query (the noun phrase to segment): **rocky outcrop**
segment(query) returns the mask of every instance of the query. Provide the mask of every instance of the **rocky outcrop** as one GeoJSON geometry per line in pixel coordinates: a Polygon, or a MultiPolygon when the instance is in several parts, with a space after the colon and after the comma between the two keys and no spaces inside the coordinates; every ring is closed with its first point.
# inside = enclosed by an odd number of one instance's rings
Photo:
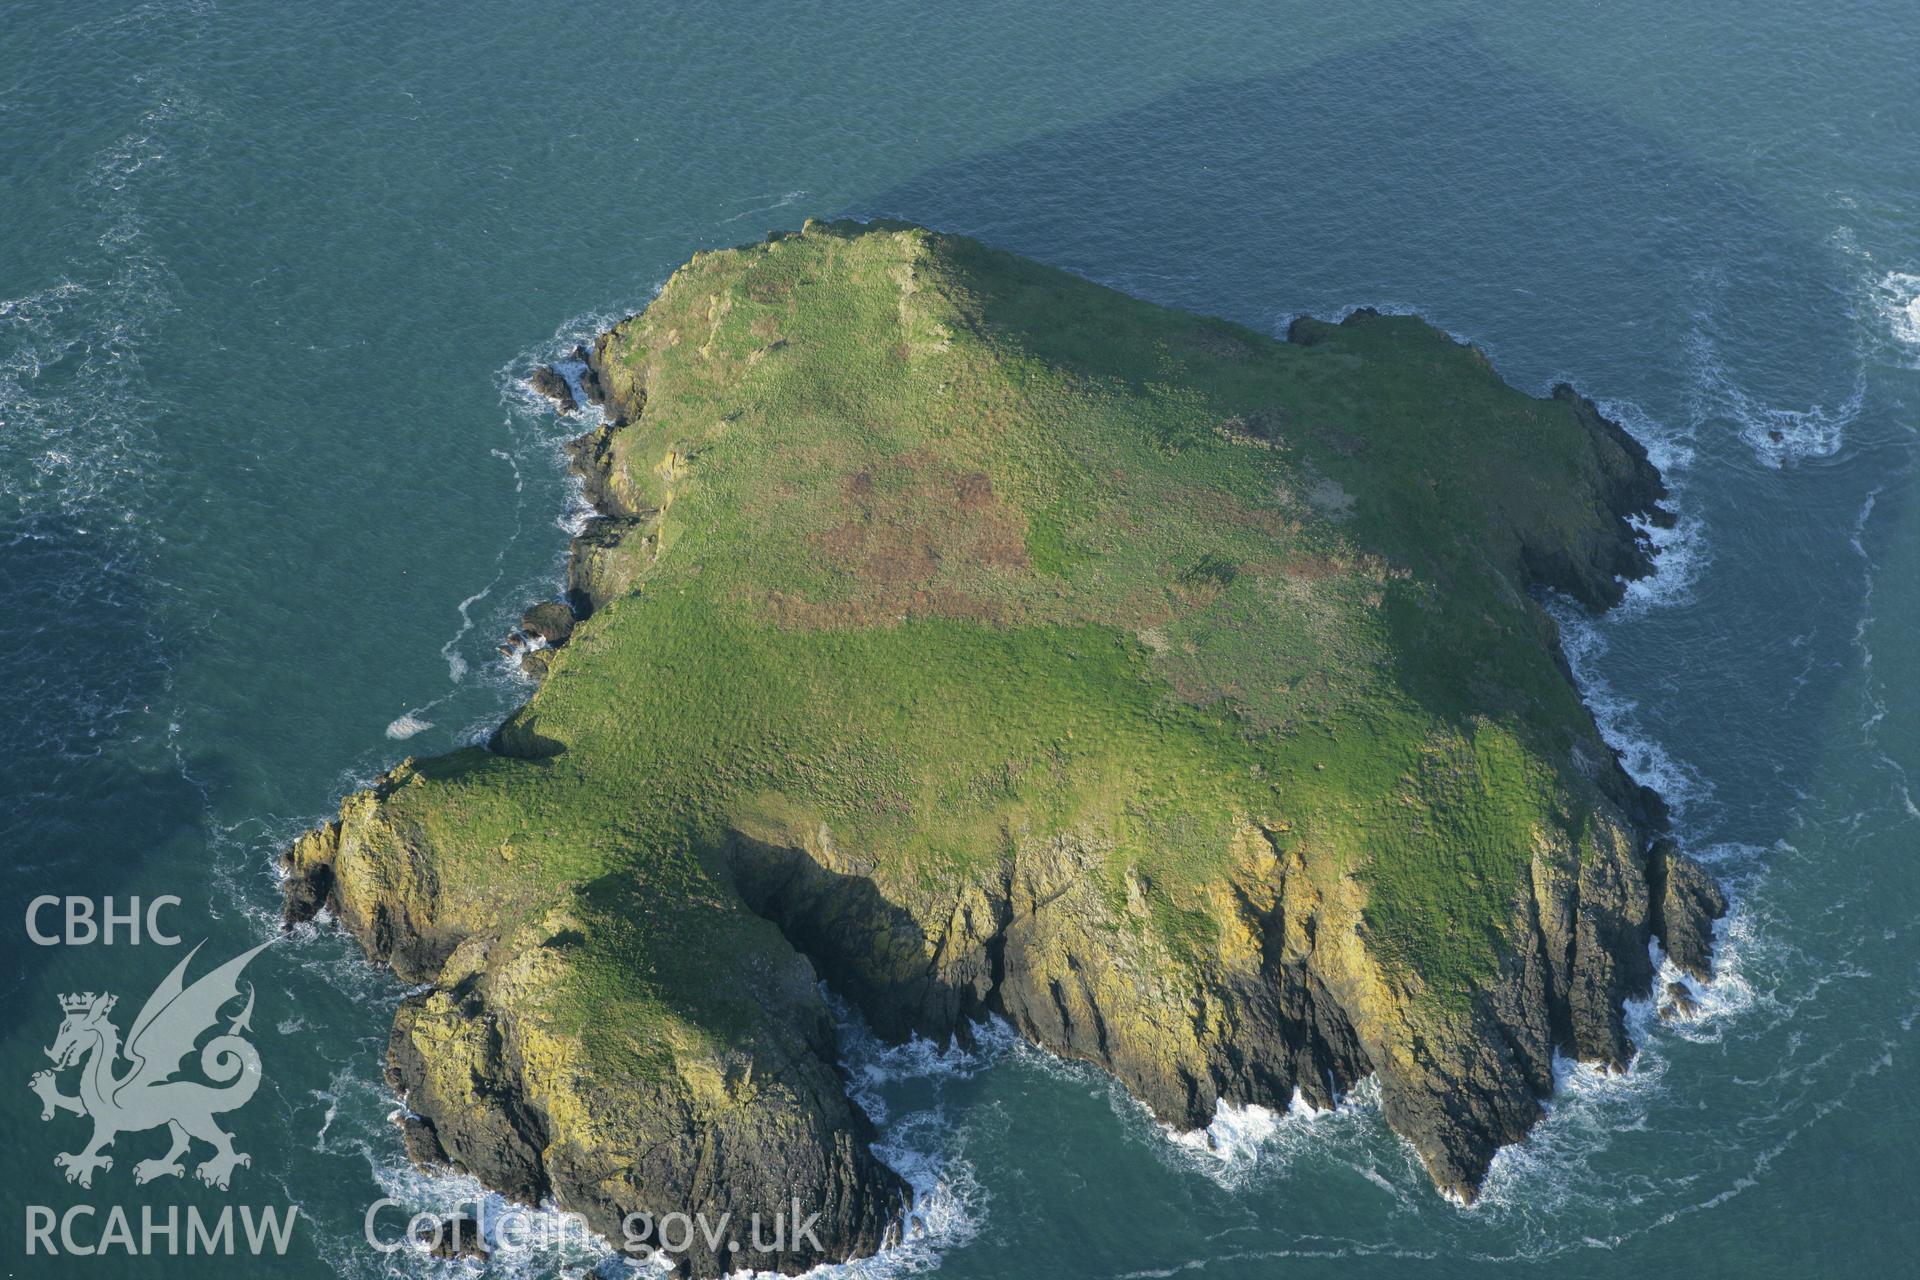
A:
{"type": "Polygon", "coordinates": [[[1650,541],[1627,522],[1630,517],[1660,528],[1672,528],[1676,517],[1662,505],[1669,492],[1642,444],[1567,383],[1554,385],[1550,398],[1571,405],[1576,421],[1590,433],[1599,467],[1598,503],[1618,518],[1618,537],[1575,546],[1529,548],[1527,571],[1532,582],[1565,592],[1590,608],[1605,609],[1620,602],[1627,582],[1654,572],[1650,541]]]}
{"type": "Polygon", "coordinates": [[[491,1257],[491,1251],[487,1246],[481,1221],[470,1214],[458,1213],[419,1227],[414,1234],[415,1241],[432,1257],[443,1260],[469,1259],[483,1263],[491,1257]]]}
{"type": "Polygon", "coordinates": [[[521,631],[554,648],[563,647],[572,636],[575,620],[572,610],[566,604],[556,601],[548,601],[531,607],[524,612],[521,621],[521,631]]]}
{"type": "Polygon", "coordinates": [[[1700,1015],[1700,1004],[1698,1000],[1684,983],[1675,982],[1667,984],[1664,1000],[1659,1011],[1662,1021],[1690,1021],[1700,1015]]]}
{"type": "MultiPolygon", "coordinates": [[[[1590,439],[1592,472],[1581,481],[1587,491],[1565,496],[1568,502],[1612,517],[1601,524],[1577,522],[1565,526],[1534,521],[1518,523],[1509,531],[1519,556],[1521,574],[1528,584],[1563,593],[1590,609],[1603,610],[1620,603],[1626,583],[1654,572],[1651,542],[1636,524],[1671,529],[1677,517],[1664,506],[1669,491],[1643,445],[1568,383],[1555,384],[1549,399],[1567,405],[1590,439]]],[[[1371,308],[1358,308],[1335,325],[1304,315],[1290,322],[1286,340],[1300,346],[1318,346],[1336,330],[1388,323],[1393,319],[1371,308]]],[[[1466,350],[1484,366],[1487,358],[1475,347],[1466,350]]]]}
{"type": "MultiPolygon", "coordinates": [[[[1165,1123],[1182,1130],[1203,1127],[1221,1102],[1285,1108],[1295,1094],[1323,1109],[1369,1073],[1378,1075],[1386,1117],[1417,1149],[1439,1187],[1470,1202],[1498,1148],[1525,1136],[1551,1089],[1554,1050],[1624,1070],[1633,1055],[1622,1003],[1647,994],[1651,981],[1652,894],[1644,842],[1617,809],[1597,820],[1591,842],[1542,847],[1534,861],[1530,893],[1516,904],[1511,963],[1460,1019],[1433,1019],[1364,945],[1363,896],[1349,881],[1324,882],[1282,834],[1249,827],[1239,836],[1239,872],[1220,891],[1220,937],[1198,964],[1158,947],[1099,886],[1099,850],[1069,838],[1022,845],[996,874],[934,891],[889,882],[822,831],[798,846],[780,847],[738,832],[731,841],[731,861],[744,900],[772,920],[883,1036],[947,1039],[988,1013],[1003,1017],[1026,1038],[1057,1055],[1092,1063],[1118,1078],[1165,1123]]],[[[1724,904],[1706,899],[1679,904],[1672,925],[1706,932],[1724,904]]],[[[1667,874],[1703,879],[1695,865],[1663,844],[1667,874]]]]}
{"type": "Polygon", "coordinates": [[[536,393],[552,401],[560,412],[573,413],[578,411],[578,406],[566,378],[555,367],[542,365],[536,368],[528,379],[529,387],[536,393]]]}
{"type": "MultiPolygon", "coordinates": [[[[566,445],[572,471],[581,479],[583,493],[596,511],[572,542],[567,569],[567,597],[574,613],[584,618],[608,602],[632,591],[658,551],[657,530],[663,509],[647,502],[645,494],[634,492],[626,480],[614,449],[615,427],[607,424],[572,440],[566,445]]],[[[645,399],[636,393],[636,404],[645,399]]]]}
{"type": "Polygon", "coordinates": [[[668,1255],[681,1273],[708,1276],[742,1267],[791,1273],[874,1252],[897,1233],[907,1188],[871,1151],[872,1124],[850,1100],[836,1064],[832,1023],[810,964],[789,950],[752,976],[757,999],[732,1044],[647,1058],[639,1044],[617,1072],[600,1065],[592,1045],[556,1013],[591,925],[558,908],[525,915],[524,904],[474,898],[438,882],[417,835],[390,821],[380,802],[418,777],[408,761],[344,809],[341,819],[304,837],[288,852],[288,919],[296,923],[325,907],[404,980],[428,985],[401,1003],[389,1041],[386,1078],[407,1104],[406,1148],[414,1160],[463,1171],[524,1204],[555,1201],[627,1251],[641,1255],[661,1246],[660,1222],[673,1213],[704,1223],[689,1245],[668,1255]],[[787,1224],[776,1249],[760,1247],[776,1238],[775,1215],[787,1224]]]}
{"type": "Polygon", "coordinates": [[[522,1001],[540,976],[526,972],[524,951],[501,964],[497,944],[477,940],[454,958],[431,990],[406,1000],[396,1017],[389,1048],[388,1081],[423,1116],[447,1162],[526,1204],[555,1198],[612,1241],[641,1248],[660,1245],[657,1222],[671,1213],[698,1216],[719,1233],[714,1241],[696,1237],[677,1259],[683,1271],[706,1275],[729,1270],[731,1253],[742,1253],[755,1269],[792,1272],[877,1250],[895,1228],[905,1188],[870,1152],[871,1126],[848,1099],[833,1065],[832,1028],[811,987],[811,973],[798,961],[788,974],[796,996],[783,1054],[742,1052],[713,1082],[676,1074],[608,1080],[578,1072],[576,1056],[522,1001]],[[795,1202],[820,1217],[814,1236],[774,1251],[749,1250],[752,1214],[760,1214],[764,1229],[795,1202]],[[629,1215],[648,1214],[646,1227],[629,1215]]]}
{"type": "Polygon", "coordinates": [[[588,402],[603,409],[607,407],[607,394],[594,360],[594,354],[583,344],[578,344],[570,357],[581,366],[580,382],[582,390],[588,402]]]}
{"type": "MultiPolygon", "coordinates": [[[[768,1088],[766,1045],[745,1049],[719,1080],[755,1073],[751,1105],[711,1108],[686,1077],[609,1081],[575,1070],[565,1042],[540,1025],[538,991],[566,922],[548,919],[543,943],[476,929],[485,912],[470,903],[451,909],[426,863],[404,857],[405,833],[385,828],[376,802],[349,807],[342,820],[304,838],[289,855],[289,915],[300,916],[322,903],[405,979],[433,984],[401,1006],[389,1049],[389,1079],[416,1114],[410,1148],[530,1203],[553,1197],[617,1240],[626,1214],[744,1210],[805,1187],[835,1225],[827,1252],[837,1258],[871,1251],[890,1231],[903,1188],[870,1155],[870,1129],[835,1074],[831,1030],[812,983],[816,972],[888,1038],[967,1036],[975,1019],[998,1014],[1036,1045],[1113,1073],[1167,1125],[1204,1126],[1221,1102],[1284,1107],[1294,1095],[1325,1108],[1369,1073],[1378,1076],[1385,1113],[1449,1194],[1471,1201],[1497,1148],[1525,1136],[1551,1088],[1554,1048],[1624,1069],[1632,1053],[1620,1006],[1650,986],[1656,897],[1643,844],[1617,814],[1586,847],[1542,848],[1515,913],[1512,961],[1460,1019],[1432,1019],[1364,946],[1363,896],[1344,878],[1329,884],[1280,833],[1249,826],[1238,838],[1239,870],[1220,890],[1221,933],[1205,957],[1174,956],[1135,926],[1139,885],[1116,902],[1090,873],[1102,851],[1070,837],[1022,844],[996,872],[936,889],[892,882],[822,829],[801,844],[779,845],[740,831],[730,836],[726,860],[746,908],[772,921],[792,946],[776,1092],[768,1088]]],[[[1708,936],[1718,899],[1694,891],[1711,880],[1662,842],[1658,923],[1671,939],[1708,936]]],[[[694,1275],[725,1270],[725,1257],[683,1259],[694,1275]]],[[[822,1258],[805,1252],[776,1262],[800,1270],[822,1258]]],[[[404,765],[383,786],[407,785],[404,765]]]]}
{"type": "Polygon", "coordinates": [[[1701,982],[1712,979],[1713,922],[1725,915],[1729,906],[1723,890],[1706,871],[1669,840],[1661,839],[1655,843],[1649,861],[1649,885],[1652,930],[1674,963],[1701,982]]]}
{"type": "MultiPolygon", "coordinates": [[[[1329,1106],[1365,1076],[1377,1078],[1385,1114],[1445,1193],[1471,1201],[1499,1147],[1522,1139],[1542,1113],[1556,1051],[1623,1070],[1633,1054],[1622,1005],[1652,990],[1654,940],[1688,973],[1710,977],[1712,925],[1727,903],[1710,876],[1665,838],[1659,799],[1631,782],[1578,707],[1527,742],[1546,777],[1489,912],[1500,941],[1468,980],[1448,983],[1378,945],[1364,868],[1329,854],[1313,826],[1235,811],[1207,829],[1232,831],[1221,867],[1169,920],[1169,898],[1096,821],[1002,824],[995,854],[929,869],[837,833],[833,821],[731,805],[705,813],[697,847],[671,850],[672,884],[647,883],[661,865],[634,854],[623,810],[570,828],[540,803],[498,831],[487,825],[487,788],[461,781],[509,762],[532,779],[579,769],[554,703],[537,699],[498,730],[487,757],[401,764],[287,853],[288,919],[328,912],[418,990],[395,1015],[388,1077],[408,1104],[407,1149],[419,1161],[452,1165],[517,1198],[575,1208],[618,1244],[632,1215],[701,1214],[733,1225],[672,1259],[683,1272],[706,1277],[746,1265],[789,1272],[874,1251],[899,1229],[904,1184],[872,1154],[870,1122],[846,1096],[820,981],[851,1003],[884,1039],[966,1037],[980,1017],[999,1016],[1035,1045],[1108,1071],[1169,1126],[1205,1126],[1222,1103],[1329,1106]],[[819,1235],[772,1254],[736,1251],[753,1213],[770,1214],[800,1197],[819,1235]],[[456,793],[438,808],[410,803],[431,784],[456,793]],[[672,945],[622,934],[674,928],[672,945]],[[692,951],[699,962],[666,975],[659,968],[692,951]],[[598,863],[576,844],[618,845],[598,863]],[[546,850],[522,863],[522,839],[546,850]]],[[[1551,647],[1552,624],[1523,588],[1545,586],[1599,609],[1652,564],[1638,525],[1663,523],[1664,486],[1642,447],[1564,386],[1552,393],[1582,462],[1563,502],[1549,512],[1492,494],[1467,572],[1492,571],[1513,632],[1551,647]]],[[[574,663],[654,571],[690,452],[671,432],[641,459],[624,425],[649,422],[648,362],[613,341],[620,328],[576,352],[582,391],[607,417],[568,450],[596,513],[572,544],[566,601],[529,609],[521,629],[574,663]]],[[[727,309],[716,291],[660,331],[654,354],[713,345],[727,309]]],[[[1310,422],[1328,466],[1363,465],[1367,441],[1328,421],[1310,422]]],[[[1343,327],[1405,323],[1359,311],[1338,326],[1302,319],[1288,337],[1311,347],[1343,327]]],[[[902,369],[952,336],[929,327],[890,350],[902,369]]],[[[1250,428],[1267,456],[1290,446],[1277,409],[1250,428]]],[[[1198,344],[1206,359],[1251,361],[1258,337],[1198,344]]],[[[1275,571],[1289,592],[1334,567],[1301,559],[1275,571]]],[[[771,330],[753,330],[745,364],[787,358],[771,330]]],[[[866,536],[852,523],[817,533],[819,546],[866,536]]],[[[1290,536],[1298,529],[1264,511],[1239,516],[1290,536]]],[[[982,507],[995,491],[976,482],[955,491],[982,507]]],[[[873,477],[849,476],[851,499],[870,498],[873,477]]],[[[1008,551],[987,567],[1002,575],[1027,562],[1008,551]]],[[[1371,587],[1414,572],[1378,563],[1371,587]]],[[[1389,782],[1395,803],[1416,804],[1404,779],[1389,782]]],[[[753,285],[772,306],[786,285],[753,285]]],[[[910,272],[897,305],[909,327],[910,272]]]]}

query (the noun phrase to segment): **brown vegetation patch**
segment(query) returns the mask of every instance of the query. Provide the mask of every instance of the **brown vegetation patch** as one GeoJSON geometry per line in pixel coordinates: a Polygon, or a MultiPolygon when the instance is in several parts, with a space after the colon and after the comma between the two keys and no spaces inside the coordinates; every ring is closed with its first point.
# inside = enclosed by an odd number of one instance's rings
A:
{"type": "Polygon", "coordinates": [[[954,483],[954,491],[961,510],[971,512],[984,510],[994,503],[994,493],[990,477],[983,473],[975,472],[960,476],[954,483]]]}
{"type": "Polygon", "coordinates": [[[929,539],[922,532],[889,525],[867,530],[872,535],[865,539],[865,554],[860,563],[860,574],[869,581],[885,587],[894,587],[930,583],[939,570],[941,557],[929,539]]]}
{"type": "Polygon", "coordinates": [[[1281,571],[1285,576],[1301,581],[1314,582],[1321,581],[1338,576],[1348,571],[1350,565],[1344,558],[1312,554],[1302,554],[1289,557],[1282,564],[1281,571]]]}
{"type": "Polygon", "coordinates": [[[745,285],[746,296],[753,302],[768,305],[778,304],[786,301],[792,292],[792,280],[776,276],[755,274],[745,285]]]}
{"type": "Polygon", "coordinates": [[[1024,570],[1029,566],[1023,532],[1008,521],[991,522],[972,543],[971,556],[980,563],[1009,570],[1024,570]]]}
{"type": "Polygon", "coordinates": [[[946,467],[924,449],[883,458],[843,477],[829,506],[832,523],[810,537],[811,545],[846,593],[844,599],[816,602],[780,595],[774,607],[776,618],[790,625],[817,627],[879,625],[921,615],[1001,621],[1007,608],[992,597],[991,579],[982,582],[982,573],[1024,573],[1028,568],[1025,515],[1000,497],[989,474],[946,467]]]}
{"type": "Polygon", "coordinates": [[[1256,529],[1277,540],[1290,541],[1299,535],[1303,527],[1300,520],[1280,507],[1249,507],[1233,495],[1212,489],[1193,487],[1184,490],[1183,499],[1209,523],[1228,524],[1256,529]]]}

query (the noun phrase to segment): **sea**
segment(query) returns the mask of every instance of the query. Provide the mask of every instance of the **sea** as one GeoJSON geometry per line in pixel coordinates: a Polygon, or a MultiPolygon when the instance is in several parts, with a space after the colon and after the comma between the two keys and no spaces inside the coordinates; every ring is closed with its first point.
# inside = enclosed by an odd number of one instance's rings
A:
{"type": "Polygon", "coordinates": [[[579,506],[559,446],[576,429],[527,392],[527,374],[646,302],[687,256],[825,216],[893,216],[970,234],[1145,297],[1267,330],[1364,306],[1416,312],[1485,350],[1506,380],[1535,394],[1568,380],[1643,439],[1675,493],[1656,574],[1604,618],[1561,608],[1568,661],[1628,770],[1668,798],[1680,840],[1730,887],[1717,977],[1693,1022],[1631,1011],[1640,1055],[1622,1076],[1565,1063],[1545,1122],[1497,1160],[1483,1201],[1466,1209],[1436,1194],[1364,1085],[1330,1112],[1233,1110],[1202,1134],[1169,1134],[1105,1079],[984,1028],[974,1049],[881,1045],[846,1013],[842,1053],[887,1156],[918,1188],[909,1239],[834,1276],[1102,1280],[1154,1277],[1899,1277],[1920,1274],[1920,401],[1920,9],[1909,0],[1384,4],[817,0],[610,4],[10,0],[0,41],[0,1109],[0,1273],[11,1276],[363,1278],[623,1274],[595,1240],[500,1252],[483,1268],[394,1247],[409,1214],[488,1198],[474,1184],[409,1168],[380,1065],[400,985],[334,929],[301,929],[247,968],[259,1094],[226,1118],[246,1163],[224,1191],[187,1177],[134,1182],[164,1132],[124,1133],[88,1189],[54,1165],[88,1130],[32,1092],[70,995],[115,993],[121,1028],[197,943],[191,975],[278,935],[278,851],[397,759],[470,743],[530,693],[495,648],[526,604],[556,595],[579,506]],[[284,1255],[120,1248],[110,1221],[239,1207],[295,1213],[284,1255]]]}

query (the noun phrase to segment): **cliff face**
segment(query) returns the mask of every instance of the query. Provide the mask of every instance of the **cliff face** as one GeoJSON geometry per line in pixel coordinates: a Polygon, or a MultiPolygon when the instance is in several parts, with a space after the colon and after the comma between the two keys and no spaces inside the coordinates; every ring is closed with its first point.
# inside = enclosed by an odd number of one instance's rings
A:
{"type": "Polygon", "coordinates": [[[1404,317],[1297,322],[1289,344],[1135,302],[967,242],[907,228],[809,225],[805,234],[694,260],[651,307],[584,350],[583,390],[609,417],[572,451],[599,516],[575,543],[568,593],[583,621],[545,663],[544,687],[480,752],[403,764],[288,853],[290,918],[328,908],[381,961],[427,988],[396,1017],[388,1071],[413,1112],[411,1149],[525,1199],[555,1198],[619,1241],[628,1214],[701,1213],[721,1231],[674,1258],[694,1275],[747,1266],[788,1271],[872,1251],[898,1226],[903,1191],[844,1092],[816,976],[853,1003],[883,1037],[950,1037],[995,1013],[1041,1047],[1109,1070],[1168,1124],[1203,1126],[1220,1102],[1324,1105],[1367,1074],[1441,1189],[1470,1200],[1494,1155],[1538,1120],[1555,1050],[1622,1067],[1632,1053],[1620,1006],[1651,985],[1650,939],[1704,979],[1720,890],[1660,834],[1660,802],[1625,778],[1567,683],[1535,585],[1605,608],[1651,562],[1626,517],[1660,520],[1663,489],[1642,448],[1566,387],[1537,402],[1503,387],[1477,354],[1404,317]],[[799,1200],[819,1236],[767,1253],[746,1228],[799,1200]]]}
{"type": "MultiPolygon", "coordinates": [[[[387,1078],[409,1107],[408,1150],[418,1162],[461,1169],[526,1204],[557,1200],[611,1240],[640,1252],[672,1242],[680,1270],[710,1276],[741,1265],[793,1273],[874,1251],[896,1236],[907,1189],[870,1151],[871,1123],[849,1100],[836,1065],[832,1022],[807,960],[785,949],[737,953],[730,976],[750,996],[725,1042],[595,1044],[570,1001],[590,931],[599,945],[613,945],[620,926],[566,905],[508,915],[518,903],[475,900],[441,879],[416,834],[388,822],[381,801],[420,779],[410,760],[347,804],[340,820],[301,838],[288,853],[289,919],[307,918],[324,906],[405,981],[432,984],[400,1005],[388,1044],[387,1078]],[[675,1212],[702,1223],[684,1249],[658,1225],[675,1212]]],[[[726,940],[741,921],[701,919],[715,904],[687,904],[695,933],[726,940]]],[[[619,1018],[622,993],[610,993],[587,1016],[619,1018]]],[[[621,896],[618,911],[658,909],[642,895],[621,896]]]]}
{"type": "Polygon", "coordinates": [[[1386,1119],[1414,1144],[1439,1188],[1470,1202],[1498,1147],[1523,1138],[1551,1090],[1553,1049],[1624,1070],[1634,1052],[1623,1021],[1623,1001],[1647,995],[1654,973],[1647,942],[1656,936],[1695,977],[1710,979],[1711,922],[1726,911],[1717,887],[1667,841],[1648,851],[1633,824],[1618,810],[1607,814],[1586,846],[1544,843],[1535,850],[1509,926],[1514,948],[1461,1017],[1422,1009],[1418,985],[1384,967],[1365,945],[1364,894],[1350,880],[1322,878],[1283,833],[1248,825],[1234,838],[1235,864],[1213,891],[1218,940],[1199,962],[1171,953],[1139,928],[1139,897],[1116,902],[1098,889],[1105,852],[1070,836],[1022,843],[989,875],[933,888],[896,882],[837,849],[827,831],[788,847],[734,832],[730,862],[740,891],[884,1037],[947,1039],[988,1013],[1003,1017],[1028,1040],[1060,1056],[1089,1062],[1117,1077],[1164,1122],[1181,1130],[1205,1127],[1221,1102],[1285,1108],[1295,1093],[1322,1109],[1367,1075],[1378,1073],[1386,1119]],[[1688,887],[1664,898],[1654,885],[1682,877],[1688,887]]]}

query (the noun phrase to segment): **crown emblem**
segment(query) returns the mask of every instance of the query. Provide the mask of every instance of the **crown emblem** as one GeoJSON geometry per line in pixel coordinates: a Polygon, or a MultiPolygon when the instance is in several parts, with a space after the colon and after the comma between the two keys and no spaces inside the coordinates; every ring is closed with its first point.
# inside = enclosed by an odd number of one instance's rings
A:
{"type": "Polygon", "coordinates": [[[244,985],[245,1007],[230,1016],[221,1011],[243,995],[240,975],[249,961],[272,944],[271,938],[191,981],[185,980],[197,945],[160,981],[133,1020],[124,1046],[109,1017],[118,1000],[112,992],[57,993],[64,1018],[53,1044],[44,1051],[52,1066],[32,1074],[27,1086],[41,1101],[41,1119],[52,1120],[60,1111],[91,1118],[94,1132],[85,1146],[56,1156],[54,1162],[77,1187],[91,1188],[96,1174],[113,1170],[114,1159],[105,1152],[117,1137],[165,1127],[174,1139],[169,1149],[132,1167],[135,1185],[187,1173],[182,1158],[195,1142],[212,1145],[214,1154],[193,1171],[199,1181],[223,1191],[229,1188],[236,1168],[251,1166],[251,1157],[233,1147],[233,1138],[214,1118],[247,1104],[261,1083],[260,1056],[249,1038],[254,1007],[253,986],[244,985]],[[174,1079],[198,1045],[199,1081],[174,1079]],[[79,1093],[61,1093],[60,1074],[78,1070],[79,1093]]]}

